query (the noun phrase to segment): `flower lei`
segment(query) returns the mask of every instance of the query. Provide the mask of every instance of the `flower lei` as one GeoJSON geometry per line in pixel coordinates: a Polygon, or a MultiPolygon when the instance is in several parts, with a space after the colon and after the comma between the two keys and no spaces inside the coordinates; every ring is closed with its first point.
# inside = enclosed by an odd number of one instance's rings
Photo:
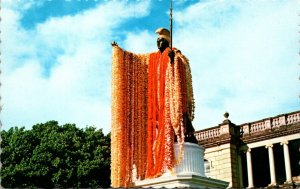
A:
{"type": "Polygon", "coordinates": [[[125,51],[117,46],[113,46],[112,67],[112,119],[111,142],[111,187],[131,187],[134,179],[142,180],[146,178],[151,178],[161,176],[167,169],[170,170],[183,159],[183,147],[185,128],[185,124],[183,120],[183,112],[187,112],[189,119],[192,121],[194,117],[194,104],[191,73],[188,60],[178,51],[175,49],[176,54],[173,65],[169,63],[158,71],[163,73],[164,85],[159,85],[155,80],[157,72],[153,64],[149,64],[151,58],[149,54],[142,54],[138,55],[125,51]],[[160,113],[159,126],[157,131],[155,124],[149,120],[154,119],[156,122],[156,105],[164,109],[160,113]],[[174,148],[174,133],[176,134],[180,149],[179,158],[175,161],[174,148]],[[155,96],[158,91],[160,100],[157,100],[155,96]],[[133,172],[136,172],[136,178],[133,178],[133,172]],[[149,107],[149,103],[157,104],[149,107]],[[134,166],[136,170],[133,171],[134,166]]]}
{"type": "Polygon", "coordinates": [[[136,55],[132,53],[124,51],[119,46],[114,46],[112,56],[112,103],[111,107],[112,111],[111,146],[111,183],[112,187],[128,187],[132,186],[132,179],[133,165],[135,165],[137,173],[137,177],[140,179],[145,179],[146,155],[146,139],[147,117],[147,108],[145,105],[147,102],[147,96],[145,96],[147,89],[147,55],[136,55]]]}

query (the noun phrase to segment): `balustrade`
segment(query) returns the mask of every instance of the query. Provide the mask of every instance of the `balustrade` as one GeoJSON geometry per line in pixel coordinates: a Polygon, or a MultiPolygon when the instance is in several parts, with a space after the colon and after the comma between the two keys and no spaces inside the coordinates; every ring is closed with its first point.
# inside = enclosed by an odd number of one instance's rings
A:
{"type": "Polygon", "coordinates": [[[279,117],[276,117],[275,119],[274,117],[271,123],[272,123],[272,128],[276,128],[280,126],[281,124],[280,125],[280,121],[279,117]]]}
{"type": "Polygon", "coordinates": [[[250,134],[252,131],[252,133],[261,131],[265,130],[265,122],[261,121],[263,122],[257,122],[250,125],[250,134]]]}
{"type": "Polygon", "coordinates": [[[287,116],[287,124],[292,124],[300,122],[300,112],[297,113],[288,115],[287,116]]]}
{"type": "Polygon", "coordinates": [[[220,133],[220,129],[219,128],[215,128],[213,129],[207,130],[195,133],[195,136],[197,140],[205,140],[211,138],[219,137],[220,133]]]}
{"type": "MultiPolygon", "coordinates": [[[[300,111],[296,112],[284,115],[280,115],[275,117],[270,118],[259,121],[244,124],[240,125],[241,133],[245,134],[243,135],[251,134],[259,132],[266,130],[279,128],[281,126],[294,124],[300,122],[300,111]]],[[[220,136],[220,127],[214,127],[214,128],[201,131],[195,133],[195,136],[198,141],[203,140],[205,140],[218,137],[220,136]]]]}

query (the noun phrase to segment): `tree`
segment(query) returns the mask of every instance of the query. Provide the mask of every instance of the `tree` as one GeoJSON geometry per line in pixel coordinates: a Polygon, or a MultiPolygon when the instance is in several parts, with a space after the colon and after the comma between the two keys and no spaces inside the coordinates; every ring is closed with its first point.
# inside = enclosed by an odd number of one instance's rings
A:
{"type": "Polygon", "coordinates": [[[105,136],[101,129],[97,130],[93,127],[87,127],[84,129],[78,129],[75,124],[66,124],[60,127],[56,121],[50,121],[43,124],[34,125],[31,130],[25,130],[25,128],[12,128],[7,131],[1,131],[2,142],[1,144],[2,152],[1,156],[2,166],[1,172],[2,186],[10,188],[19,187],[28,187],[47,188],[60,187],[64,188],[77,187],[83,188],[90,187],[109,187],[110,183],[110,134],[105,136]]]}

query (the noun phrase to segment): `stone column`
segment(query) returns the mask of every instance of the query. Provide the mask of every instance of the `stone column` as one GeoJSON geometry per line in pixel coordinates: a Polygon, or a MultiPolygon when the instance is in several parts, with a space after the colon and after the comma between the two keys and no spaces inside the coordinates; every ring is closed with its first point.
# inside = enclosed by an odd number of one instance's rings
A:
{"type": "Polygon", "coordinates": [[[291,171],[290,158],[289,154],[288,141],[284,141],[279,144],[283,145],[284,157],[285,166],[286,174],[286,183],[291,183],[292,181],[291,171]]]}
{"type": "Polygon", "coordinates": [[[252,188],[254,187],[253,180],[252,164],[251,155],[251,150],[249,147],[248,150],[246,152],[247,170],[248,176],[248,188],[252,188]]]}
{"type": "Polygon", "coordinates": [[[265,146],[267,148],[268,148],[269,161],[270,171],[271,181],[270,186],[276,186],[276,180],[275,165],[274,159],[273,148],[273,144],[270,144],[265,146]]]}

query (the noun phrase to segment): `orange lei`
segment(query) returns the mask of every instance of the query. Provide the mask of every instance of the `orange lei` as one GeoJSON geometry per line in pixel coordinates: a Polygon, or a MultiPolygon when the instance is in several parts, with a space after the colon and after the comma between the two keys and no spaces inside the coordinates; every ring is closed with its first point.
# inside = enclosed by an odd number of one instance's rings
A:
{"type": "Polygon", "coordinates": [[[148,111],[148,119],[147,124],[148,128],[147,137],[148,135],[147,142],[148,147],[147,154],[147,167],[146,178],[151,178],[159,176],[165,171],[163,166],[165,157],[165,139],[166,135],[164,122],[165,122],[164,110],[165,102],[165,80],[167,66],[169,62],[169,58],[167,54],[167,49],[162,53],[158,52],[150,54],[149,58],[148,73],[148,105],[147,103],[148,111]]]}
{"type": "Polygon", "coordinates": [[[187,112],[191,122],[194,116],[194,104],[191,75],[188,61],[180,52],[175,49],[175,59],[173,64],[169,64],[168,50],[167,48],[163,54],[157,53],[138,55],[123,50],[117,46],[113,46],[112,73],[112,119],[111,142],[111,177],[112,187],[131,187],[134,179],[142,180],[146,178],[151,178],[161,176],[167,169],[171,171],[178,162],[182,159],[183,152],[182,145],[184,141],[185,124],[183,121],[183,113],[187,112]],[[180,156],[178,160],[175,160],[174,149],[174,132],[180,145],[180,156]],[[133,172],[136,172],[135,178],[133,178],[133,172]]]}
{"type": "Polygon", "coordinates": [[[137,177],[140,179],[145,179],[146,155],[146,144],[147,108],[145,105],[147,101],[146,90],[147,92],[147,55],[136,55],[132,53],[124,51],[116,45],[113,49],[112,70],[112,119],[111,142],[111,183],[112,187],[128,187],[132,186],[133,165],[135,165],[137,173],[137,177]]]}

